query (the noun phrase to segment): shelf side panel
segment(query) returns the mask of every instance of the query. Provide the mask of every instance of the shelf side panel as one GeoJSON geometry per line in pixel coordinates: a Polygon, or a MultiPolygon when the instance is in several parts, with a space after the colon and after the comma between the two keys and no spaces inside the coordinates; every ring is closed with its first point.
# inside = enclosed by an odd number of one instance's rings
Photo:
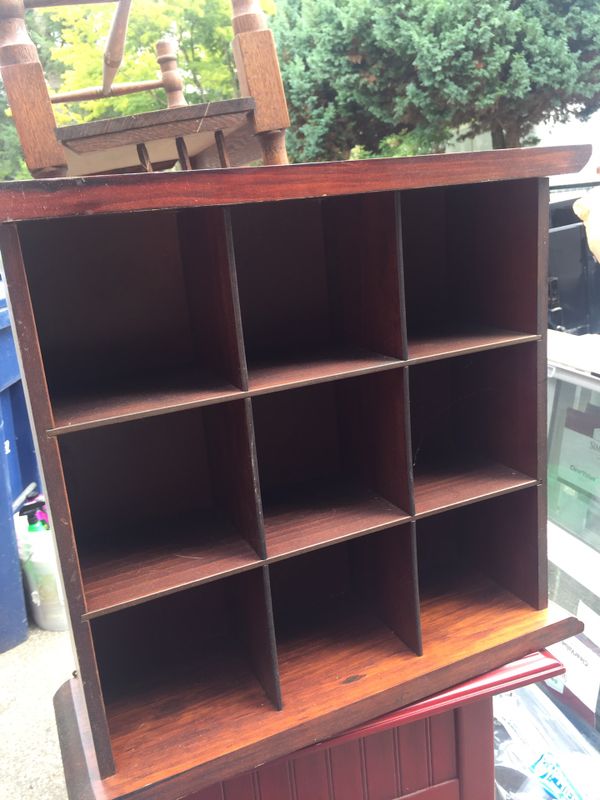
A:
{"type": "Polygon", "coordinates": [[[225,209],[215,208],[181,210],[178,216],[178,234],[189,310],[195,346],[200,355],[201,362],[209,364],[217,374],[221,374],[240,389],[247,389],[247,372],[244,352],[238,292],[233,256],[229,215],[225,209]]]}
{"type": "Polygon", "coordinates": [[[104,777],[113,773],[115,769],[104,704],[97,671],[89,623],[80,619],[85,610],[81,575],[57,440],[46,436],[46,430],[52,426],[53,421],[45,374],[17,227],[13,225],[1,225],[0,230],[0,246],[2,253],[4,278],[8,291],[12,322],[17,339],[22,378],[25,386],[29,412],[43,473],[44,492],[48,500],[55,540],[61,566],[61,572],[80,677],[84,688],[87,711],[91,723],[92,735],[100,773],[104,777]]]}
{"type": "Polygon", "coordinates": [[[396,194],[389,192],[323,199],[324,241],[329,270],[329,283],[332,300],[332,325],[342,340],[377,353],[402,359],[406,357],[402,294],[400,275],[399,237],[397,229],[396,194]]]}

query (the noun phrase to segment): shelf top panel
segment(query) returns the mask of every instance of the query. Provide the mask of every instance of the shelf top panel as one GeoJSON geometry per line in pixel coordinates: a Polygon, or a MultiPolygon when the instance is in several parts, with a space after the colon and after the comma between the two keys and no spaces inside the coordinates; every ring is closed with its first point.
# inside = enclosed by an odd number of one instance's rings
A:
{"type": "Polygon", "coordinates": [[[591,144],[546,148],[540,147],[369,160],[178,172],[162,172],[7,182],[0,183],[0,223],[70,216],[203,206],[225,205],[390,191],[539,177],[578,172],[591,157],[591,144]]]}

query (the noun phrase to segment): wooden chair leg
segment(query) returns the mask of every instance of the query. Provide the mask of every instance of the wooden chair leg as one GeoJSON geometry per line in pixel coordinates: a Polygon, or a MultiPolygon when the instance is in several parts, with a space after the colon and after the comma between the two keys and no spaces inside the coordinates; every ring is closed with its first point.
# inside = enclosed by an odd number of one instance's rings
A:
{"type": "Polygon", "coordinates": [[[285,141],[285,130],[276,130],[257,134],[263,154],[263,161],[264,165],[284,165],[289,163],[285,141]]]}

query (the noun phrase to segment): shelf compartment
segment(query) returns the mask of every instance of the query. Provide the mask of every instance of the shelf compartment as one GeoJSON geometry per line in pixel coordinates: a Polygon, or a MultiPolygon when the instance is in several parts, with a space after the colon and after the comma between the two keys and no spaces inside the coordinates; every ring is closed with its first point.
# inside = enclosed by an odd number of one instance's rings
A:
{"type": "Polygon", "coordinates": [[[231,208],[232,234],[250,390],[263,390],[279,388],[295,383],[314,382],[369,369],[377,369],[405,357],[396,219],[395,193],[380,194],[239,206],[231,208]]]}
{"type": "Polygon", "coordinates": [[[536,422],[538,397],[537,344],[533,342],[513,347],[417,365],[409,368],[410,404],[415,507],[417,517],[536,484],[541,478],[537,456],[540,433],[536,422]]]}
{"type": "MultiPolygon", "coordinates": [[[[355,607],[313,618],[314,625],[300,635],[279,635],[276,640],[284,709],[275,712],[245,671],[235,696],[226,689],[215,703],[206,698],[190,697],[183,686],[177,695],[166,696],[159,716],[158,692],[150,692],[140,700],[124,698],[108,707],[113,746],[119,771],[102,785],[110,800],[191,769],[189,784],[195,791],[215,783],[215,762],[222,764],[221,777],[239,774],[251,763],[261,764],[361,723],[483,673],[581,631],[582,625],[573,617],[535,610],[494,581],[479,574],[467,587],[454,586],[452,593],[432,593],[422,598],[423,655],[418,657],[373,614],[363,613],[355,607]],[[179,713],[184,705],[188,713],[179,713]]],[[[270,566],[270,571],[296,561],[301,557],[270,566]]],[[[310,575],[302,594],[309,597],[312,583],[310,575]]]]}
{"type": "MultiPolygon", "coordinates": [[[[461,597],[472,595],[464,611],[466,628],[470,614],[476,612],[480,602],[477,598],[482,593],[493,591],[500,597],[509,593],[516,600],[536,609],[544,608],[547,604],[547,566],[541,545],[544,534],[545,508],[543,493],[539,487],[532,487],[519,492],[491,499],[420,520],[416,522],[420,596],[424,604],[436,600],[447,600],[449,608],[453,604],[457,591],[461,597]]],[[[503,620],[490,620],[490,628],[503,620]]]]}
{"type": "Polygon", "coordinates": [[[258,464],[264,514],[267,554],[269,558],[281,557],[399,523],[409,518],[411,507],[411,476],[408,463],[405,409],[406,376],[404,370],[394,370],[257,397],[252,400],[258,464]]]}
{"type": "MultiPolygon", "coordinates": [[[[379,658],[393,652],[421,654],[414,531],[411,523],[352,540],[269,565],[278,652],[286,652],[291,646],[301,648],[307,641],[312,644],[306,648],[306,658],[313,660],[312,667],[306,662],[306,672],[313,673],[313,685],[321,685],[321,677],[357,673],[357,680],[364,676],[364,670],[376,670],[379,658]],[[313,649],[315,640],[319,641],[319,648],[313,649]]],[[[284,707],[286,702],[284,660],[280,664],[282,679],[284,707]]]]}
{"type": "Polygon", "coordinates": [[[86,597],[87,616],[95,616],[257,565],[265,552],[261,518],[253,477],[249,400],[243,400],[75,433],[60,439],[59,444],[86,597]]]}
{"type": "Polygon", "coordinates": [[[273,710],[282,707],[276,660],[268,579],[265,567],[164,597],[90,621],[111,737],[144,733],[143,739],[150,741],[158,735],[166,747],[179,737],[179,726],[185,729],[187,718],[196,729],[186,745],[193,747],[194,740],[211,735],[222,726],[266,706],[273,710]]]}
{"type": "Polygon", "coordinates": [[[192,212],[163,212],[71,218],[54,222],[41,221],[25,223],[18,228],[54,420],[54,434],[226,399],[246,388],[233,273],[227,255],[227,230],[222,209],[197,209],[192,212]],[[61,307],[69,312],[57,315],[55,309],[61,307]]]}
{"type": "Polygon", "coordinates": [[[544,208],[537,179],[406,191],[401,193],[401,223],[408,352],[408,359],[440,358],[474,349],[486,349],[515,343],[543,333],[543,321],[538,306],[537,274],[542,224],[547,226],[547,200],[544,208]]]}

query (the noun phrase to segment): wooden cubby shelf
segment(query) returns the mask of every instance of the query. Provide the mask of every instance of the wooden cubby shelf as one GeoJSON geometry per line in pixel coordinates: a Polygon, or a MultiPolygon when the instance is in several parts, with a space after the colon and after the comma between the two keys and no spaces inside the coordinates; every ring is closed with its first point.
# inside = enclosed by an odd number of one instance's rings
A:
{"type": "Polygon", "coordinates": [[[312,548],[386,527],[409,519],[411,507],[411,491],[405,416],[405,373],[395,370],[256,397],[252,401],[258,465],[263,505],[267,557],[272,558],[312,548]]]}
{"type": "Polygon", "coordinates": [[[390,367],[405,356],[402,321],[401,288],[396,227],[396,198],[394,193],[377,194],[232,207],[231,226],[250,391],[264,391],[335,378],[354,373],[390,367]]]}
{"type": "Polygon", "coordinates": [[[548,612],[545,534],[545,335],[548,175],[576,171],[590,155],[587,148],[539,149],[340,163],[96,177],[6,184],[0,194],[0,247],[59,553],[78,666],[77,676],[57,695],[60,736],[65,759],[81,777],[69,800],[175,800],[447,688],[582,630],[577,620],[548,612]]]}
{"type": "Polygon", "coordinates": [[[526,343],[518,346],[431,362],[409,368],[410,402],[415,509],[417,517],[536,484],[541,478],[537,457],[538,428],[537,423],[537,344],[526,343]]]}
{"type": "Polygon", "coordinates": [[[87,616],[94,616],[257,565],[264,554],[264,544],[252,473],[252,447],[248,401],[243,400],[74,433],[60,439],[60,451],[82,571],[87,616]]]}

